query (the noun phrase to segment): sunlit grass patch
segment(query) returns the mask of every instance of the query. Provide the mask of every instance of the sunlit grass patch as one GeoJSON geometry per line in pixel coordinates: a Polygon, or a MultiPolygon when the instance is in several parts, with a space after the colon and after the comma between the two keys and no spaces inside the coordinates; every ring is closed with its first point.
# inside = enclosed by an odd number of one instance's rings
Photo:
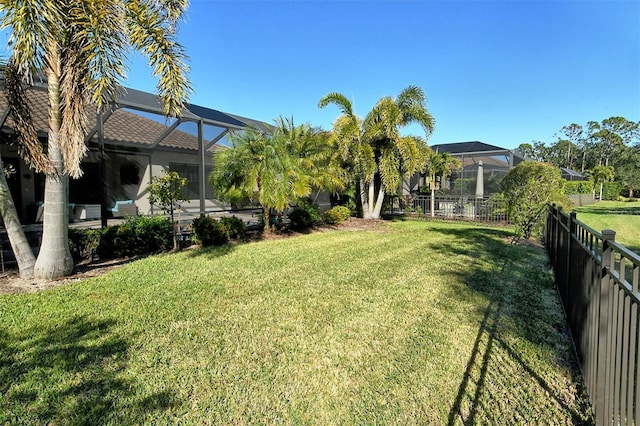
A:
{"type": "Polygon", "coordinates": [[[276,423],[335,424],[372,423],[431,424],[493,423],[497,421],[570,423],[588,418],[561,312],[542,252],[535,248],[509,245],[506,231],[463,224],[406,222],[387,224],[385,231],[340,231],[159,256],[141,260],[98,278],[43,293],[0,297],[0,423],[65,423],[72,417],[76,423],[174,423],[201,424],[276,423]]]}
{"type": "Polygon", "coordinates": [[[601,201],[595,204],[575,208],[577,215],[577,219],[598,231],[605,229],[612,229],[616,231],[616,240],[636,252],[640,254],[640,241],[638,237],[640,234],[640,202],[601,201]]]}

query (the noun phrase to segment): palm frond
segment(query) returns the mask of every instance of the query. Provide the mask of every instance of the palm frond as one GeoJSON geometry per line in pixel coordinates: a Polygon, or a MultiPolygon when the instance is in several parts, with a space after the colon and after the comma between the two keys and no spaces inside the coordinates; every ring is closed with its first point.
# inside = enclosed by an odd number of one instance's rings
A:
{"type": "Polygon", "coordinates": [[[33,123],[30,107],[25,89],[22,83],[22,76],[20,71],[12,57],[5,67],[5,95],[7,98],[9,111],[14,120],[19,153],[26,163],[35,170],[50,175],[53,171],[52,165],[44,151],[37,135],[37,131],[33,123]]]}
{"type": "Polygon", "coordinates": [[[128,42],[127,37],[126,10],[122,2],[104,0],[100,1],[71,3],[67,12],[67,20],[70,31],[69,45],[77,47],[76,66],[86,71],[81,82],[91,94],[91,100],[101,112],[107,105],[114,102],[126,73],[125,58],[126,47],[128,42]]]}
{"type": "Polygon", "coordinates": [[[33,79],[36,72],[44,68],[45,64],[44,47],[47,39],[56,39],[57,34],[51,24],[60,21],[62,14],[60,10],[60,3],[55,1],[27,0],[6,0],[0,3],[0,30],[10,30],[8,46],[11,47],[13,60],[19,75],[29,84],[33,83],[33,79]]]}
{"type": "Polygon", "coordinates": [[[323,108],[330,104],[336,105],[340,110],[342,115],[351,117],[355,116],[352,105],[351,101],[347,97],[340,93],[337,92],[333,92],[326,95],[320,99],[318,104],[319,108],[323,108]]]}
{"type": "Polygon", "coordinates": [[[188,58],[183,48],[175,39],[171,25],[164,17],[161,9],[151,7],[152,3],[141,0],[133,0],[128,2],[129,34],[131,45],[146,56],[153,71],[153,75],[158,79],[157,89],[160,100],[164,108],[164,114],[168,116],[179,116],[187,101],[192,89],[187,77],[189,69],[187,62],[188,58]]]}

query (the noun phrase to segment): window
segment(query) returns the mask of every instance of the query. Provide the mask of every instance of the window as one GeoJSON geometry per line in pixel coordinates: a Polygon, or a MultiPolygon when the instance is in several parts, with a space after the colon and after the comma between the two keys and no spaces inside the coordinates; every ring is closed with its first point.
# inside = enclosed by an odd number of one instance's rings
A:
{"type": "Polygon", "coordinates": [[[120,167],[120,185],[138,185],[140,180],[139,175],[139,167],[134,162],[130,162],[121,166],[120,167]]]}

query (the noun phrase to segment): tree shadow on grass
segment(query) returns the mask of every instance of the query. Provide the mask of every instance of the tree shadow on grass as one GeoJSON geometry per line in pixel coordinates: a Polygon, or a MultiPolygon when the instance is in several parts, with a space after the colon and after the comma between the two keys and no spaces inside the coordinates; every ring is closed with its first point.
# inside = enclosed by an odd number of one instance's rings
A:
{"type": "Polygon", "coordinates": [[[193,248],[188,251],[188,257],[193,258],[201,257],[212,258],[216,258],[225,256],[235,251],[236,247],[238,243],[228,243],[219,246],[203,247],[199,247],[193,248]]]}
{"type": "Polygon", "coordinates": [[[485,295],[488,302],[455,399],[452,403],[447,424],[497,424],[567,422],[574,424],[592,424],[591,411],[575,355],[573,351],[558,296],[546,264],[546,255],[541,248],[509,244],[508,231],[477,228],[432,230],[452,236],[450,243],[440,244],[431,249],[467,256],[470,260],[468,267],[453,271],[470,289],[485,295]]]}
{"type": "Polygon", "coordinates": [[[607,208],[603,208],[597,205],[590,206],[581,206],[578,215],[578,220],[581,213],[585,213],[603,215],[640,215],[640,206],[617,207],[607,208]]]}
{"type": "Polygon", "coordinates": [[[143,396],[136,394],[137,383],[134,378],[129,378],[124,372],[127,365],[130,346],[128,339],[113,330],[115,323],[111,321],[98,321],[79,316],[62,323],[32,328],[20,334],[12,334],[0,328],[0,424],[80,424],[137,423],[151,413],[168,409],[179,404],[175,395],[170,392],[162,391],[143,396]]]}

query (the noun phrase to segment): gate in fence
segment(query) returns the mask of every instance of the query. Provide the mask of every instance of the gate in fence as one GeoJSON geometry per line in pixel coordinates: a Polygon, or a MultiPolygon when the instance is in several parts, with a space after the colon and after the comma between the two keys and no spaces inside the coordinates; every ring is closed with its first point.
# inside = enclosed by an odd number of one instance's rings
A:
{"type": "Polygon", "coordinates": [[[615,242],[615,232],[610,230],[596,231],[578,220],[574,212],[568,215],[555,205],[548,206],[545,236],[545,244],[584,376],[597,424],[640,424],[640,360],[638,351],[640,324],[638,308],[639,303],[640,256],[615,242]]]}

